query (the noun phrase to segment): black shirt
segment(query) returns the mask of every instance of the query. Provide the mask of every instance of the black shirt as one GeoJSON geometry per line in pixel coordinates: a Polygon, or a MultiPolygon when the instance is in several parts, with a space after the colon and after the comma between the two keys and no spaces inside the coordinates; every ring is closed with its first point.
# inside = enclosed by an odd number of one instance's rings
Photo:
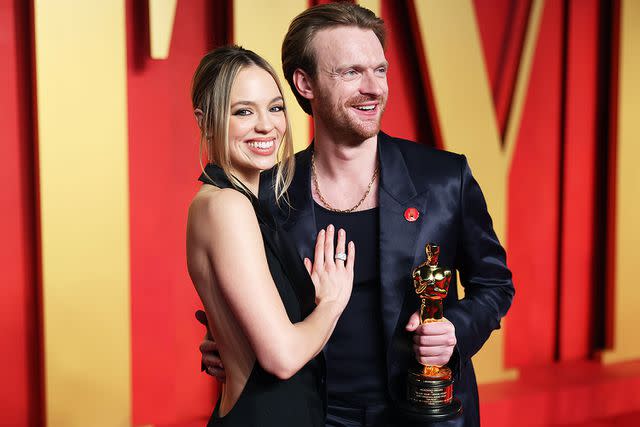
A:
{"type": "Polygon", "coordinates": [[[354,241],[356,248],[353,291],[348,304],[338,321],[326,348],[327,384],[329,404],[365,407],[388,402],[386,381],[385,352],[383,341],[380,299],[379,228],[379,208],[349,213],[339,213],[330,211],[314,202],[317,230],[324,229],[331,223],[337,231],[341,228],[346,231],[347,242],[354,241]]]}

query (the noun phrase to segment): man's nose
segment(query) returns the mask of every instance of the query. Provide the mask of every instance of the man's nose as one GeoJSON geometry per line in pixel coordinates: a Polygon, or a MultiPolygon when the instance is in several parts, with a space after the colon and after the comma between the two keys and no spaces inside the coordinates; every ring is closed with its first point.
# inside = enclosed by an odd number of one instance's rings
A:
{"type": "Polygon", "coordinates": [[[364,72],[361,80],[360,92],[364,94],[373,95],[377,97],[382,95],[383,92],[382,87],[382,82],[383,78],[376,76],[372,70],[367,70],[369,71],[364,72]]]}

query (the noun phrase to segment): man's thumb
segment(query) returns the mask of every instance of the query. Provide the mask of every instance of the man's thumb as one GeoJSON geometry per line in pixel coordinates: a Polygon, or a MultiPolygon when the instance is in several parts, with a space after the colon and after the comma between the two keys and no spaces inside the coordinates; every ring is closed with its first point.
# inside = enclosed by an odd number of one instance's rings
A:
{"type": "Polygon", "coordinates": [[[420,321],[419,314],[416,310],[411,316],[405,328],[408,331],[415,331],[420,324],[420,321]]]}

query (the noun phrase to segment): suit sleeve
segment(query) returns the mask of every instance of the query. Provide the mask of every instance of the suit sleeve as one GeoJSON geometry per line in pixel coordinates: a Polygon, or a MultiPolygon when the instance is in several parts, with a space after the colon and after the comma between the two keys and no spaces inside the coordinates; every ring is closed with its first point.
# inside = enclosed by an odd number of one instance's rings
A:
{"type": "Polygon", "coordinates": [[[465,157],[461,155],[460,218],[460,231],[457,243],[457,255],[456,264],[466,296],[446,310],[446,317],[455,325],[459,363],[466,364],[470,359],[483,345],[493,330],[500,328],[500,321],[510,307],[515,291],[512,280],[512,276],[506,264],[506,254],[494,231],[492,220],[487,210],[485,199],[477,182],[473,177],[465,157]]]}

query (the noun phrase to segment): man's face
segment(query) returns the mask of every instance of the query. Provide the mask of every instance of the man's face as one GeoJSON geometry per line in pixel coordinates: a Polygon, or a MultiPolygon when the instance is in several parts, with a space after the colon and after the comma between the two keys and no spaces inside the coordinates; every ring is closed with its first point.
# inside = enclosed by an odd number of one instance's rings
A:
{"type": "Polygon", "coordinates": [[[352,27],[338,27],[318,32],[312,42],[316,57],[317,70],[313,85],[314,97],[311,101],[315,121],[320,121],[334,133],[348,140],[361,141],[375,136],[379,132],[381,119],[386,103],[388,94],[387,75],[388,66],[382,46],[373,31],[352,27]]]}

